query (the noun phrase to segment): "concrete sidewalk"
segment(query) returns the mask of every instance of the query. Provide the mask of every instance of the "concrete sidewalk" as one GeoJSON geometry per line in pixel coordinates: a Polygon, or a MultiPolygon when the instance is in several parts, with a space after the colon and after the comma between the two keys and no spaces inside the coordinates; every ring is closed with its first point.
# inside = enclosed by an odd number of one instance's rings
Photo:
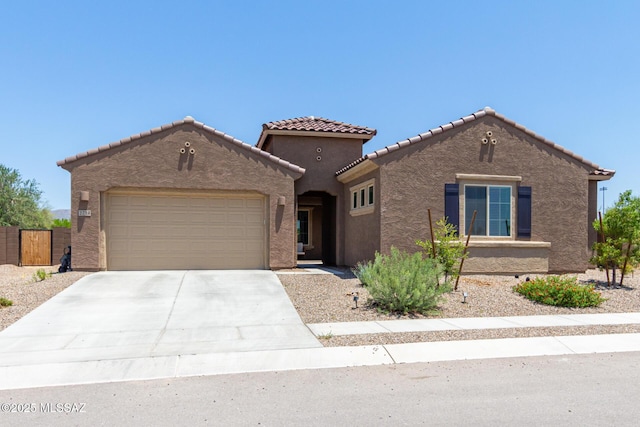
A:
{"type": "Polygon", "coordinates": [[[427,319],[380,321],[369,321],[355,322],[306,324],[316,336],[336,336],[368,334],[414,332],[421,332],[455,330],[472,330],[547,327],[640,324],[640,313],[611,313],[560,315],[549,315],[498,317],[427,319]]]}
{"type": "MultiPolygon", "coordinates": [[[[520,338],[415,343],[351,347],[299,348],[272,350],[160,355],[156,357],[117,358],[58,363],[0,366],[0,389],[7,389],[152,379],[251,372],[330,368],[473,359],[625,352],[640,352],[640,333],[630,334],[520,338]]],[[[640,323],[640,313],[618,313],[612,314],[508,317],[502,318],[435,319],[307,325],[320,336],[329,329],[333,335],[355,333],[402,332],[421,330],[433,330],[437,327],[452,329],[477,329],[555,326],[604,325],[640,323]]]]}

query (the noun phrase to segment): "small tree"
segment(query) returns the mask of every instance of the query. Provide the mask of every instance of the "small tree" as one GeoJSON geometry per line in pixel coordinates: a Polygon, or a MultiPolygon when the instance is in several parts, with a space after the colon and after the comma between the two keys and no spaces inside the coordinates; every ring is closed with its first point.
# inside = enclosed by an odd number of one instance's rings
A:
{"type": "Polygon", "coordinates": [[[621,271],[620,285],[622,285],[625,274],[634,270],[640,262],[640,198],[632,196],[630,189],[619,195],[618,200],[613,207],[607,210],[602,217],[602,228],[599,220],[594,221],[593,225],[596,230],[604,239],[594,244],[594,254],[590,262],[602,269],[607,268],[613,271],[612,283],[616,284],[616,269],[621,271]]]}
{"type": "Polygon", "coordinates": [[[442,266],[446,283],[450,278],[454,279],[458,276],[460,263],[464,256],[464,243],[459,239],[454,225],[449,223],[446,218],[442,218],[436,222],[436,226],[433,231],[433,246],[431,240],[424,240],[426,241],[417,240],[416,244],[422,248],[425,256],[433,259],[435,254],[435,260],[442,266]]]}
{"type": "Polygon", "coordinates": [[[39,188],[38,183],[34,180],[23,180],[19,172],[0,164],[0,226],[18,226],[22,228],[47,228],[51,222],[51,215],[48,209],[44,208],[41,198],[42,192],[39,188]]]}

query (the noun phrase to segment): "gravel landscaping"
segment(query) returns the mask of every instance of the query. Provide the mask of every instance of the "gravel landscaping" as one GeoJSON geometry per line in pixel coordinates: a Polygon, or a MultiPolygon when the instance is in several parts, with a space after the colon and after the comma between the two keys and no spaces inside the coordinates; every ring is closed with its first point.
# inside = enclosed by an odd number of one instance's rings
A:
{"type": "MultiPolygon", "coordinates": [[[[525,278],[516,279],[512,276],[466,276],[461,278],[458,291],[447,294],[439,312],[429,317],[447,318],[464,317],[487,317],[556,314],[640,312],[640,275],[629,275],[624,282],[625,286],[607,288],[605,272],[591,270],[586,273],[577,275],[580,281],[593,283],[607,300],[600,307],[580,309],[560,308],[534,303],[512,291],[512,287],[525,278]],[[463,292],[469,295],[462,304],[463,292]]],[[[420,315],[397,316],[379,313],[367,304],[368,292],[347,268],[342,270],[343,275],[323,274],[305,274],[303,269],[276,272],[304,323],[318,323],[427,318],[420,315]],[[355,308],[352,292],[359,292],[359,305],[355,308]]],[[[326,346],[363,345],[431,341],[560,335],[571,335],[640,332],[640,325],[611,325],[599,326],[524,328],[462,331],[449,331],[376,334],[322,337],[321,341],[326,346]]],[[[0,265],[0,296],[13,301],[13,306],[0,308],[0,330],[4,329],[38,306],[90,272],[79,272],[57,273],[57,266],[45,267],[45,271],[55,273],[43,281],[35,282],[33,276],[40,267],[18,267],[10,265],[0,265]]]]}
{"type": "Polygon", "coordinates": [[[12,265],[0,265],[0,298],[5,298],[12,301],[13,305],[6,307],[0,307],[0,331],[4,329],[73,283],[91,273],[74,271],[61,274],[57,273],[58,266],[35,267],[19,267],[12,265]],[[36,282],[33,276],[39,268],[52,275],[44,280],[36,282]]]}
{"type": "MultiPolygon", "coordinates": [[[[606,287],[606,273],[596,270],[591,270],[577,276],[582,283],[593,283],[607,300],[600,307],[579,309],[548,306],[532,302],[514,292],[511,288],[526,278],[517,279],[513,276],[465,276],[461,278],[457,291],[446,295],[439,313],[428,317],[437,318],[520,316],[525,315],[572,314],[640,312],[640,275],[630,275],[624,279],[624,287],[606,287]],[[469,295],[462,304],[464,291],[469,295]]],[[[319,274],[289,274],[293,271],[280,272],[279,277],[300,315],[305,323],[315,323],[388,320],[418,318],[428,318],[421,315],[398,316],[379,313],[367,304],[368,292],[348,270],[343,270],[343,276],[319,274]],[[358,309],[354,305],[352,292],[359,292],[358,309]]],[[[615,325],[607,326],[496,329],[488,330],[422,332],[325,337],[321,340],[325,346],[364,345],[431,341],[562,335],[604,334],[613,333],[640,332],[640,325],[615,325]]]]}

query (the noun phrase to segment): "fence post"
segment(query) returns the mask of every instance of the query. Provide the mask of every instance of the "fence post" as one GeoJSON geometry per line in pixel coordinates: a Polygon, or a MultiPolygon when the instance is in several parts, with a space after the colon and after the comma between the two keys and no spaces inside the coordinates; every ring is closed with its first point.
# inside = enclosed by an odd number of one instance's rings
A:
{"type": "Polygon", "coordinates": [[[19,253],[20,249],[19,244],[19,227],[0,227],[0,264],[8,264],[19,265],[19,253]]]}

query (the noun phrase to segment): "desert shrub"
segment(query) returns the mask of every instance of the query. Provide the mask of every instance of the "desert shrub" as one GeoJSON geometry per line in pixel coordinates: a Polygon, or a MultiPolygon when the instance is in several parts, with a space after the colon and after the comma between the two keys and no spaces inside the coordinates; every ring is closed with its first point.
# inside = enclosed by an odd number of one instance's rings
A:
{"type": "Polygon", "coordinates": [[[520,294],[533,301],[548,305],[567,307],[591,307],[598,306],[606,300],[600,293],[595,291],[593,285],[580,285],[576,277],[562,276],[548,276],[536,278],[530,281],[518,284],[513,289],[520,294]]]}
{"type": "Polygon", "coordinates": [[[421,252],[409,254],[392,247],[390,255],[383,255],[377,252],[373,261],[358,264],[354,270],[354,273],[367,289],[371,297],[373,305],[383,312],[419,313],[426,314],[434,311],[442,298],[442,294],[451,290],[449,283],[439,284],[438,279],[442,272],[442,267],[435,261],[431,259],[423,259],[421,252]]]}
{"type": "Polygon", "coordinates": [[[3,297],[0,297],[0,306],[5,307],[7,307],[13,305],[13,302],[10,300],[3,297]]]}
{"type": "Polygon", "coordinates": [[[44,269],[39,269],[33,274],[33,278],[35,282],[42,281],[46,279],[47,277],[51,277],[51,273],[47,273],[44,269]]]}

